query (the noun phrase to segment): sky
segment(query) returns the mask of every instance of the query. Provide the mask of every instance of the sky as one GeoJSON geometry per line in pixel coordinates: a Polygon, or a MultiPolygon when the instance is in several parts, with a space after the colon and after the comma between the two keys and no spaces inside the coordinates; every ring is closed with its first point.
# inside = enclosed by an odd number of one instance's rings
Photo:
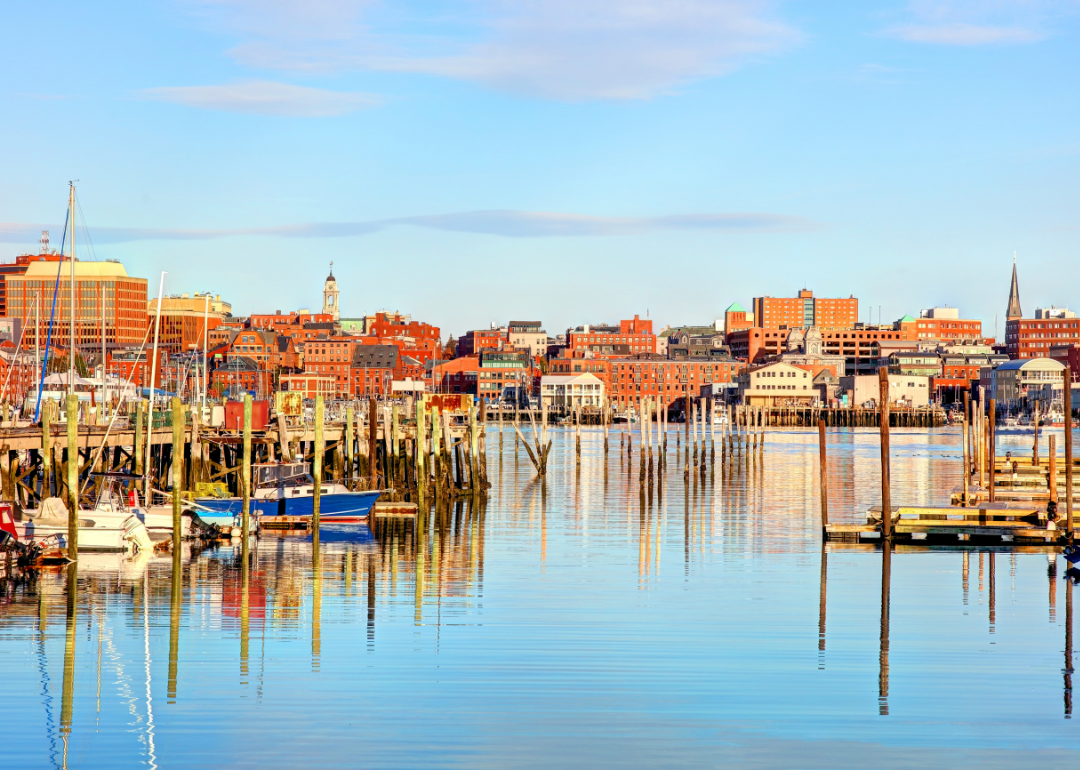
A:
{"type": "Polygon", "coordinates": [[[1001,335],[1014,252],[1025,315],[1044,305],[1080,307],[1080,183],[1079,0],[938,0],[839,2],[744,0],[149,0],[92,4],[60,1],[10,4],[0,27],[0,260],[35,250],[43,227],[60,241],[70,180],[78,180],[80,258],[118,259],[155,290],[162,270],[167,293],[211,291],[232,302],[235,314],[318,307],[330,262],[340,287],[343,316],[397,309],[454,334],[512,320],[541,320],[551,333],[646,314],[660,326],[711,323],[731,303],[811,289],[819,296],[857,296],[862,321],[890,320],[946,304],[1001,335]]]}

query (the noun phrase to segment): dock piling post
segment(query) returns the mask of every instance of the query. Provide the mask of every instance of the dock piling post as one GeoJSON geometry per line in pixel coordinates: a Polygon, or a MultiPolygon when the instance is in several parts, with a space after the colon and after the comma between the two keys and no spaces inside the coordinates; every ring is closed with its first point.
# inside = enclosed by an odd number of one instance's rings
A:
{"type": "Polygon", "coordinates": [[[971,483],[971,447],[968,441],[968,419],[971,408],[971,393],[965,390],[963,393],[963,505],[967,506],[968,503],[969,487],[971,483]]]}
{"type": "Polygon", "coordinates": [[[242,542],[243,564],[247,564],[248,541],[250,530],[250,518],[251,482],[252,424],[253,402],[251,394],[245,394],[243,410],[243,435],[242,476],[241,480],[242,500],[241,532],[242,542]]]}
{"type": "Polygon", "coordinates": [[[313,473],[314,487],[313,492],[312,529],[313,552],[318,559],[320,534],[319,530],[320,524],[321,486],[323,478],[324,440],[324,413],[325,409],[324,398],[323,394],[318,394],[316,398],[315,409],[313,473]]]}
{"type": "Polygon", "coordinates": [[[181,496],[183,489],[183,474],[185,419],[183,403],[175,396],[172,400],[171,412],[172,434],[172,490],[171,488],[173,529],[172,536],[172,546],[175,552],[179,552],[181,537],[181,496]]]}
{"type": "Polygon", "coordinates": [[[882,518],[882,533],[883,539],[888,540],[892,537],[890,460],[889,431],[889,409],[890,387],[887,367],[880,367],[879,372],[879,412],[880,434],[882,518]]]}
{"type": "Polygon", "coordinates": [[[354,436],[353,432],[354,414],[354,408],[348,405],[346,412],[344,431],[346,463],[345,483],[348,489],[352,490],[352,484],[354,460],[354,436]]]}
{"type": "Polygon", "coordinates": [[[1064,390],[1063,395],[1064,419],[1065,465],[1066,485],[1066,528],[1067,536],[1071,541],[1074,531],[1074,516],[1073,461],[1072,416],[1071,386],[1072,382],[1071,368],[1067,366],[1064,371],[1064,390]]]}
{"type": "Polygon", "coordinates": [[[988,479],[989,485],[989,502],[995,502],[996,450],[996,409],[995,398],[990,398],[988,404],[988,463],[989,475],[988,479]]]}
{"type": "Polygon", "coordinates": [[[821,514],[823,537],[828,523],[828,494],[827,471],[827,455],[825,429],[825,424],[823,420],[818,420],[819,447],[820,499],[821,514]]]}
{"type": "Polygon", "coordinates": [[[78,396],[72,393],[67,396],[67,471],[68,523],[67,546],[69,560],[76,561],[78,557],[78,538],[79,496],[78,471],[79,467],[78,446],[78,396]]]}
{"type": "Polygon", "coordinates": [[[369,400],[368,435],[368,463],[370,482],[369,489],[378,489],[377,439],[377,407],[375,398],[372,396],[369,400]]]}

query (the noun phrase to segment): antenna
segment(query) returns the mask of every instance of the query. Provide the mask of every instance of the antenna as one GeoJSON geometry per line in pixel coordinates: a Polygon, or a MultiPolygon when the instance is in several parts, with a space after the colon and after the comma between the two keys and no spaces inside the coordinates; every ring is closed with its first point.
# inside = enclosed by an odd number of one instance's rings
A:
{"type": "Polygon", "coordinates": [[[42,234],[39,239],[40,249],[40,254],[49,254],[49,247],[50,239],[48,230],[42,230],[42,234]]]}

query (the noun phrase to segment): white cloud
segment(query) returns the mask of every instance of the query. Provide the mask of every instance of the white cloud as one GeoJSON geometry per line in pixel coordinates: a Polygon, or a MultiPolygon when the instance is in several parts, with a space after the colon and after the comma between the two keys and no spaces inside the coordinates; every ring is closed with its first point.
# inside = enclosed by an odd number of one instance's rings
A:
{"type": "Polygon", "coordinates": [[[1046,28],[1052,20],[1076,10],[1076,0],[915,0],[909,4],[907,13],[912,22],[894,26],[886,31],[890,36],[912,42],[942,45],[965,46],[1032,43],[1047,38],[1046,28]]]}
{"type": "MultiPolygon", "coordinates": [[[[411,226],[454,232],[519,238],[621,236],[671,230],[699,230],[764,233],[799,232],[815,229],[818,225],[802,217],[767,213],[720,213],[677,215],[654,217],[603,217],[557,212],[540,212],[505,210],[489,210],[436,215],[424,215],[357,222],[306,223],[259,228],[219,229],[122,228],[96,227],[91,231],[94,241],[100,244],[150,240],[206,240],[233,237],[261,236],[291,238],[325,238],[362,236],[397,226],[411,226]]],[[[60,229],[56,226],[22,223],[0,223],[0,242],[33,243],[43,229],[60,229]]]]}
{"type": "Polygon", "coordinates": [[[230,53],[241,62],[256,67],[308,71],[350,68],[422,73],[467,80],[516,93],[565,100],[649,98],[695,80],[724,74],[753,56],[776,51],[799,40],[799,32],[775,18],[770,0],[447,0],[404,26],[389,18],[368,0],[321,0],[313,6],[294,0],[275,0],[267,4],[250,0],[201,0],[199,8],[214,8],[242,40],[230,53]]]}
{"type": "Polygon", "coordinates": [[[141,93],[146,97],[203,109],[264,115],[295,117],[314,117],[342,115],[378,104],[378,98],[364,93],[340,92],[299,86],[270,81],[244,81],[224,85],[164,87],[148,89],[141,93]]]}

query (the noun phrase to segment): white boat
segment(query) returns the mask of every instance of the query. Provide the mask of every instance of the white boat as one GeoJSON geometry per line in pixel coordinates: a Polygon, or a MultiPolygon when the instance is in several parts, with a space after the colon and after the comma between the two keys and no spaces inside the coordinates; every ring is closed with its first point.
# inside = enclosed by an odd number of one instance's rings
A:
{"type": "MultiPolygon", "coordinates": [[[[153,548],[153,543],[142,521],[131,512],[121,513],[95,509],[79,511],[78,528],[78,546],[80,550],[128,552],[153,548]]],[[[68,510],[61,499],[53,497],[45,500],[40,508],[13,511],[14,525],[17,537],[22,541],[35,543],[47,550],[56,547],[66,549],[68,545],[68,510]]]]}

